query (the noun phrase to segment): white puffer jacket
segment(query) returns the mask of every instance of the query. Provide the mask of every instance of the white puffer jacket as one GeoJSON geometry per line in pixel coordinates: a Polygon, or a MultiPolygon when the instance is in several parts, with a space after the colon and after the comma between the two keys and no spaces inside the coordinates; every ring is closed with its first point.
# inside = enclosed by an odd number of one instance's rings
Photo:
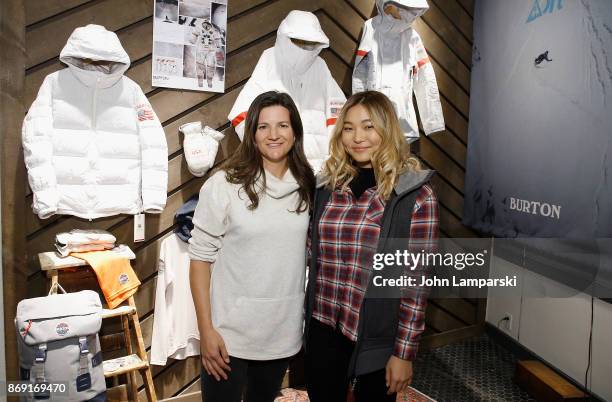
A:
{"type": "Polygon", "coordinates": [[[253,100],[262,93],[274,90],[289,94],[299,110],[304,130],[304,150],[306,156],[316,173],[329,155],[329,138],[334,127],[338,113],[346,101],[346,97],[332,76],[324,60],[318,56],[321,51],[329,46],[329,40],[323,31],[317,18],[314,14],[306,11],[292,10],[281,23],[277,31],[275,46],[263,52],[250,78],[239,95],[228,116],[241,140],[243,137],[246,114],[253,100]],[[314,43],[306,46],[298,46],[293,40],[307,41],[314,43]]]}
{"type": "Polygon", "coordinates": [[[65,214],[91,219],[119,214],[136,214],[141,212],[160,213],[165,206],[167,194],[167,146],[164,132],[158,119],[146,97],[138,85],[122,74],[129,68],[130,61],[116,34],[98,25],[88,25],[74,30],[60,55],[60,60],[69,66],[46,77],[24,121],[22,135],[25,158],[30,186],[33,192],[33,211],[43,219],[55,214],[65,214]]]}

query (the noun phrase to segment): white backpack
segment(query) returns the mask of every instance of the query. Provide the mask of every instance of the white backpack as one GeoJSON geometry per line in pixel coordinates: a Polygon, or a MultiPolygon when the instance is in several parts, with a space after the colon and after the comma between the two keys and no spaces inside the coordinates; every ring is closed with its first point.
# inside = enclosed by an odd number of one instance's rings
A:
{"type": "Polygon", "coordinates": [[[98,294],[90,289],[74,293],[53,294],[43,297],[22,300],[17,306],[17,312],[15,320],[21,376],[21,380],[40,386],[32,389],[41,389],[40,384],[66,383],[65,388],[59,387],[51,391],[47,390],[33,393],[22,399],[28,401],[39,400],[72,401],[105,400],[106,385],[104,376],[102,355],[98,335],[101,326],[102,314],[102,305],[98,294]]]}

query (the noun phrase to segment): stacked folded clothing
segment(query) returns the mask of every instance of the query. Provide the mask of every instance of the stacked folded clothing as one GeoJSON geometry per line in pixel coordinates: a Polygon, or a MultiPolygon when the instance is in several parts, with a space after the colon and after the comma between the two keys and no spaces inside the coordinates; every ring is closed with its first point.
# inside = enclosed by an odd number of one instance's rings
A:
{"type": "Polygon", "coordinates": [[[111,249],[115,247],[116,238],[107,231],[94,229],[85,230],[79,229],[74,229],[69,232],[65,232],[57,234],[55,244],[57,252],[60,256],[65,257],[74,252],[98,251],[111,249]]]}

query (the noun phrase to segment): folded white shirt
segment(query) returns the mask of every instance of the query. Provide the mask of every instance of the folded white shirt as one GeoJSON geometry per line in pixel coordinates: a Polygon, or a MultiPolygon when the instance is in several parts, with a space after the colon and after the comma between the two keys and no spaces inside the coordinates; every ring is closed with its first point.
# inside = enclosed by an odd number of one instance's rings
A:
{"type": "Polygon", "coordinates": [[[72,252],[97,251],[102,250],[111,249],[115,246],[116,238],[110,233],[104,230],[92,229],[87,230],[79,229],[74,229],[69,232],[63,232],[56,235],[55,243],[58,253],[63,256],[67,256],[72,252]]]}

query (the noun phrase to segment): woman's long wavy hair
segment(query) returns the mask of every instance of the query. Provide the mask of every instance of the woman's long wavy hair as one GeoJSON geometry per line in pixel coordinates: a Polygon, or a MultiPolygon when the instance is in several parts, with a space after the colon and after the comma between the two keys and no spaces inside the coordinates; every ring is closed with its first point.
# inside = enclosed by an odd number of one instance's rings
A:
{"type": "Polygon", "coordinates": [[[375,130],[380,136],[382,140],[378,149],[372,156],[372,163],[377,185],[377,192],[383,199],[388,200],[400,175],[408,170],[422,170],[420,161],[410,153],[409,146],[400,127],[398,118],[392,103],[384,94],[376,91],[366,91],[353,95],[347,100],[338,117],[330,142],[330,156],[325,163],[322,173],[324,183],[331,189],[340,189],[344,192],[352,180],[356,177],[358,170],[353,160],[342,143],[343,128],[348,110],[357,105],[363,105],[368,112],[375,130]]]}
{"type": "Polygon", "coordinates": [[[226,178],[231,184],[240,184],[251,202],[248,208],[254,210],[259,206],[259,196],[266,187],[266,179],[263,166],[263,158],[256,145],[255,136],[262,109],[273,106],[281,106],[289,110],[290,122],[294,136],[294,144],[287,156],[289,169],[299,185],[298,193],[299,199],[296,209],[297,214],[309,210],[312,206],[315,181],[314,173],[304,153],[303,146],[303,128],[300,116],[296,105],[288,94],[274,91],[269,91],[257,96],[249,107],[245,121],[245,127],[243,140],[236,151],[220,168],[226,172],[226,178]],[[260,177],[263,182],[258,184],[260,177]]]}

